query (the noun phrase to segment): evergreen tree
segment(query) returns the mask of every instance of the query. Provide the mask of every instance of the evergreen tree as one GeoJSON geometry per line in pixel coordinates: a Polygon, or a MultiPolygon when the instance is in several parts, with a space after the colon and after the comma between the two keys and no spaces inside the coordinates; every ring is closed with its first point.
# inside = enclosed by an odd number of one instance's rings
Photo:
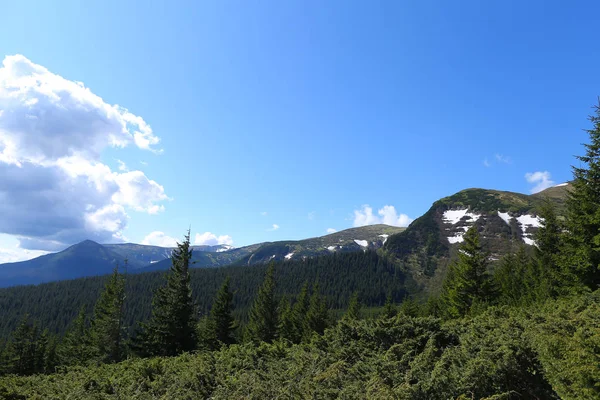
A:
{"type": "Polygon", "coordinates": [[[300,292],[292,309],[293,331],[291,341],[294,343],[300,343],[302,339],[305,335],[308,328],[307,325],[307,315],[310,303],[310,299],[308,293],[308,284],[306,281],[302,287],[300,292]]]}
{"type": "Polygon", "coordinates": [[[280,301],[279,310],[279,337],[295,344],[296,334],[294,322],[294,314],[288,297],[284,296],[280,301]]]}
{"type": "Polygon", "coordinates": [[[306,321],[307,329],[305,336],[313,332],[322,335],[327,327],[329,314],[326,303],[320,293],[318,283],[313,286],[313,291],[309,303],[309,305],[306,316],[306,321]]]}
{"type": "Polygon", "coordinates": [[[80,310],[77,316],[72,322],[57,350],[58,357],[60,365],[84,365],[91,358],[92,350],[89,341],[88,330],[86,320],[85,304],[80,309],[80,310]]]}
{"type": "Polygon", "coordinates": [[[510,253],[503,257],[499,267],[495,272],[494,277],[500,296],[500,303],[513,306],[522,304],[528,299],[535,297],[536,283],[535,271],[524,245],[521,245],[516,254],[510,253]]]}
{"type": "Polygon", "coordinates": [[[171,257],[172,265],[167,277],[167,282],[155,292],[152,302],[152,318],[146,323],[141,324],[141,331],[134,341],[133,349],[141,355],[162,356],[172,356],[196,349],[198,336],[196,308],[192,296],[189,268],[192,252],[190,245],[190,234],[188,230],[183,243],[177,243],[177,248],[173,252],[171,257]]]}
{"type": "Polygon", "coordinates": [[[417,317],[420,313],[420,307],[418,303],[412,298],[408,296],[406,296],[400,306],[400,313],[406,316],[415,317],[417,317]]]}
{"type": "Polygon", "coordinates": [[[487,272],[488,260],[488,255],[483,250],[481,245],[477,229],[474,225],[464,234],[464,241],[459,247],[458,260],[450,265],[449,272],[444,283],[443,292],[443,300],[446,312],[449,316],[454,317],[465,316],[474,306],[487,303],[492,297],[493,289],[491,280],[487,272]]]}
{"type": "Polygon", "coordinates": [[[277,330],[279,323],[277,309],[277,303],[275,299],[274,263],[271,263],[267,270],[264,281],[258,292],[257,296],[250,311],[248,327],[248,334],[251,340],[260,342],[261,341],[270,343],[277,338],[277,330]]]}
{"type": "Polygon", "coordinates": [[[358,293],[356,290],[352,295],[349,300],[349,304],[346,312],[344,316],[344,319],[349,320],[357,320],[361,317],[360,316],[361,305],[358,299],[358,293]]]}
{"type": "Polygon", "coordinates": [[[29,375],[37,372],[36,367],[36,362],[38,359],[38,329],[36,324],[31,322],[28,315],[25,315],[13,333],[11,340],[8,346],[7,353],[8,368],[10,373],[21,375],[29,375]]]}
{"type": "Polygon", "coordinates": [[[124,333],[123,325],[125,292],[125,281],[124,276],[120,273],[118,264],[114,269],[112,274],[98,300],[95,306],[93,318],[91,322],[90,333],[90,339],[93,353],[97,360],[104,363],[112,363],[121,361],[124,353],[123,339],[124,333]]]}
{"type": "Polygon", "coordinates": [[[391,293],[388,293],[384,306],[382,314],[382,318],[385,319],[389,319],[395,317],[397,314],[397,309],[394,303],[393,302],[391,293]]]}
{"type": "Polygon", "coordinates": [[[541,301],[557,294],[564,280],[559,267],[559,259],[562,245],[561,238],[563,229],[562,224],[558,219],[554,205],[547,198],[539,209],[539,216],[543,221],[541,226],[536,233],[535,238],[536,245],[535,250],[535,262],[537,269],[536,273],[537,279],[536,300],[541,301]]]}
{"type": "Polygon", "coordinates": [[[574,179],[567,200],[566,227],[565,243],[562,263],[564,280],[571,278],[570,286],[584,285],[594,290],[600,283],[600,145],[600,105],[596,105],[595,114],[589,117],[593,127],[587,130],[591,143],[584,144],[586,151],[585,155],[576,157],[583,164],[578,167],[572,167],[574,179]]]}
{"type": "Polygon", "coordinates": [[[233,294],[230,290],[230,279],[228,276],[223,283],[216,296],[210,312],[211,326],[213,330],[213,334],[214,340],[218,343],[227,345],[235,343],[234,332],[237,327],[232,313],[233,311],[233,294]]]}

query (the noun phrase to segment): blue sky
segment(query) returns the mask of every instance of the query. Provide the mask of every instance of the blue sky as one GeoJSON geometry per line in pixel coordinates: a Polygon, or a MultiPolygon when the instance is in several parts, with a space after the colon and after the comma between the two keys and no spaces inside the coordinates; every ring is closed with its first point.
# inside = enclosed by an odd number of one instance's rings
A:
{"type": "Polygon", "coordinates": [[[599,2],[519,1],[304,2],[138,2],[20,1],[0,6],[0,57],[23,55],[5,60],[4,85],[32,74],[53,83],[0,99],[0,134],[17,143],[15,151],[0,158],[0,173],[20,178],[7,179],[0,189],[7,205],[0,212],[0,260],[22,259],[63,247],[88,236],[101,241],[119,240],[163,244],[182,236],[189,225],[200,243],[226,242],[238,246],[257,242],[312,237],[362,224],[383,221],[404,224],[424,213],[435,200],[471,186],[529,193],[536,186],[570,180],[573,156],[582,152],[588,115],[600,92],[600,54],[597,36],[599,2]],[[44,86],[67,96],[36,102],[44,86]],[[69,83],[80,82],[89,90],[78,93],[69,83]],[[126,132],[113,131],[125,120],[126,132]],[[129,110],[107,108],[117,104],[129,110]],[[35,185],[53,186],[42,191],[35,185]]]}

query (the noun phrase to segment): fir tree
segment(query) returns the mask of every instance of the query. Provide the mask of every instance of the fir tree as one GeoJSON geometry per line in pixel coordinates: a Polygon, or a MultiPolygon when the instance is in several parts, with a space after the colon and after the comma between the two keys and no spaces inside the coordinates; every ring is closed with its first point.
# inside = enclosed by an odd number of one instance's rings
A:
{"type": "Polygon", "coordinates": [[[248,327],[248,334],[251,340],[261,342],[259,341],[270,343],[277,338],[278,321],[277,304],[274,292],[275,288],[274,271],[274,265],[272,262],[267,270],[264,281],[258,292],[257,296],[250,311],[248,327]]]}
{"type": "Polygon", "coordinates": [[[123,325],[125,292],[125,281],[124,276],[120,273],[118,264],[114,269],[112,274],[98,300],[95,306],[93,318],[91,322],[90,333],[90,339],[94,356],[98,361],[106,363],[112,363],[121,361],[124,353],[123,339],[124,333],[123,325]]]}
{"type": "Polygon", "coordinates": [[[309,303],[309,305],[306,316],[306,321],[307,329],[305,336],[313,332],[322,335],[327,327],[328,321],[328,311],[326,303],[320,293],[318,283],[313,286],[313,291],[309,303]]]}
{"type": "Polygon", "coordinates": [[[307,315],[310,303],[310,299],[308,293],[308,284],[306,281],[302,287],[300,292],[292,309],[293,331],[291,341],[294,343],[300,343],[302,339],[305,335],[307,330],[307,315]]]}
{"type": "Polygon", "coordinates": [[[294,322],[294,314],[288,297],[284,296],[280,301],[279,310],[279,318],[280,322],[279,327],[279,337],[295,344],[296,334],[294,322]]]}
{"type": "Polygon", "coordinates": [[[8,346],[7,353],[8,368],[11,373],[22,375],[29,375],[36,372],[38,356],[38,344],[37,340],[38,330],[37,325],[31,322],[28,315],[25,315],[13,333],[11,340],[8,346]]]}
{"type": "Polygon", "coordinates": [[[134,341],[133,349],[141,355],[162,356],[172,356],[196,349],[198,336],[196,308],[192,296],[189,268],[192,252],[190,245],[190,234],[189,230],[182,244],[177,242],[177,248],[173,252],[171,257],[172,265],[167,277],[167,282],[154,293],[152,304],[152,318],[146,323],[141,324],[141,331],[134,341]]]}
{"type": "Polygon", "coordinates": [[[223,283],[216,296],[210,312],[211,328],[213,331],[211,335],[217,343],[228,345],[235,343],[234,332],[237,327],[232,313],[233,309],[233,294],[230,290],[230,279],[228,276],[223,283]]]}
{"type": "Polygon", "coordinates": [[[443,300],[447,314],[452,317],[465,316],[474,306],[487,303],[492,297],[493,289],[491,280],[487,272],[488,260],[488,255],[484,252],[480,243],[479,235],[475,226],[473,226],[464,234],[464,241],[459,247],[458,260],[451,265],[443,287],[443,300]]]}
{"type": "Polygon", "coordinates": [[[586,152],[583,156],[576,157],[583,164],[578,167],[572,167],[574,179],[572,183],[572,189],[568,195],[567,202],[566,229],[568,233],[564,235],[565,241],[562,260],[563,280],[570,280],[570,286],[581,284],[595,290],[600,283],[600,145],[600,103],[595,107],[595,114],[590,116],[589,119],[593,125],[591,129],[586,130],[590,139],[590,143],[584,145],[586,152]]]}
{"type": "Polygon", "coordinates": [[[494,275],[494,278],[499,291],[500,301],[503,304],[514,306],[522,304],[527,299],[535,297],[536,285],[536,279],[534,272],[535,270],[527,253],[524,245],[521,245],[516,254],[510,253],[504,256],[499,266],[494,275]]]}

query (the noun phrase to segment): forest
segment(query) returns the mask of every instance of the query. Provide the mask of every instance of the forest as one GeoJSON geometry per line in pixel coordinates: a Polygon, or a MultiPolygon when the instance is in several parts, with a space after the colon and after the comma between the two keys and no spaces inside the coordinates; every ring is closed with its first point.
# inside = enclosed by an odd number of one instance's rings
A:
{"type": "Polygon", "coordinates": [[[489,256],[474,225],[466,233],[440,291],[423,302],[405,298],[408,280],[390,259],[369,251],[259,267],[236,267],[207,270],[190,270],[191,252],[189,234],[172,255],[172,267],[166,275],[150,274],[133,278],[117,266],[111,276],[45,285],[35,298],[26,297],[31,288],[15,288],[4,295],[2,307],[15,307],[14,322],[4,323],[5,338],[0,345],[0,397],[9,399],[116,398],[153,399],[235,398],[460,399],[599,399],[600,391],[600,110],[597,106],[579,167],[573,168],[572,189],[567,200],[565,217],[559,217],[550,202],[537,211],[543,222],[536,235],[533,256],[523,248],[504,257],[491,273],[489,256]],[[72,315],[46,315],[44,307],[48,301],[74,303],[80,310],[72,315]],[[69,284],[89,285],[88,298],[70,299],[69,284]],[[376,314],[366,307],[380,306],[376,314]]]}

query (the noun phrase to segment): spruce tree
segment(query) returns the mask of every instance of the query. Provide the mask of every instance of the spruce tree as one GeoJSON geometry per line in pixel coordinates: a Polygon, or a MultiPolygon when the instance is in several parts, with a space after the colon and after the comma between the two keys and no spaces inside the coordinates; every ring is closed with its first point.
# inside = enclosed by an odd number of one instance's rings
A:
{"type": "Polygon", "coordinates": [[[565,245],[563,249],[562,267],[563,271],[562,277],[571,287],[576,287],[580,284],[595,290],[600,283],[600,144],[600,102],[595,108],[595,114],[588,117],[592,124],[592,128],[586,130],[590,139],[590,143],[584,145],[586,150],[585,155],[576,157],[581,163],[579,167],[572,166],[573,174],[572,189],[568,195],[567,202],[566,225],[565,245]]]}
{"type": "Polygon", "coordinates": [[[492,296],[493,290],[491,279],[487,272],[488,260],[488,255],[483,250],[481,245],[477,229],[474,225],[464,234],[464,241],[459,247],[458,260],[451,265],[443,287],[443,300],[447,314],[452,317],[457,317],[466,315],[473,307],[490,301],[492,296]]]}
{"type": "Polygon", "coordinates": [[[300,343],[307,330],[307,315],[310,303],[310,299],[308,293],[308,284],[306,281],[302,287],[300,292],[292,309],[293,331],[291,341],[294,343],[300,343]]]}
{"type": "Polygon", "coordinates": [[[390,319],[395,317],[397,313],[397,309],[394,303],[393,302],[391,293],[388,293],[381,317],[384,319],[390,319]]]}
{"type": "Polygon", "coordinates": [[[295,341],[296,335],[294,321],[294,314],[288,297],[284,296],[280,301],[279,310],[279,337],[288,341],[292,343],[296,343],[295,341]]]}
{"type": "Polygon", "coordinates": [[[98,300],[95,306],[93,319],[91,320],[90,335],[92,350],[97,361],[105,363],[113,363],[121,361],[124,353],[124,347],[123,343],[124,335],[123,323],[124,313],[125,289],[125,278],[119,271],[118,264],[114,269],[112,274],[98,300]]]}
{"type": "Polygon", "coordinates": [[[558,219],[554,204],[547,198],[539,209],[539,216],[542,220],[542,224],[535,235],[535,264],[537,271],[537,277],[536,300],[541,301],[558,294],[562,289],[562,285],[565,280],[562,276],[562,272],[559,265],[562,245],[563,226],[562,222],[558,219]]]}
{"type": "Polygon", "coordinates": [[[133,349],[141,355],[158,356],[173,356],[196,349],[198,340],[196,307],[193,301],[190,280],[189,266],[193,251],[190,247],[190,234],[188,230],[183,243],[177,243],[177,248],[173,252],[171,257],[172,265],[167,277],[166,284],[158,289],[154,294],[152,302],[152,316],[148,322],[141,324],[141,331],[134,341],[133,349]]]}
{"type": "Polygon", "coordinates": [[[310,298],[309,305],[306,316],[307,332],[306,330],[305,337],[314,332],[322,336],[327,326],[329,317],[326,302],[320,294],[318,284],[314,284],[311,297],[310,298]]]}
{"type": "Polygon", "coordinates": [[[232,313],[233,309],[233,294],[230,290],[230,278],[227,277],[218,292],[213,303],[210,313],[210,317],[211,321],[210,325],[213,331],[212,335],[217,343],[228,345],[235,343],[234,332],[236,328],[235,320],[232,313]]]}
{"type": "Polygon", "coordinates": [[[36,372],[38,356],[37,340],[38,330],[37,325],[31,322],[28,315],[25,315],[20,322],[14,331],[8,346],[7,353],[8,368],[10,373],[21,375],[29,375],[36,372]]]}
{"type": "Polygon", "coordinates": [[[535,294],[538,279],[535,275],[535,267],[528,256],[524,245],[521,245],[516,253],[510,253],[503,257],[500,264],[494,275],[494,279],[499,292],[500,302],[507,305],[516,306],[522,304],[530,299],[535,298],[535,294]]]}
{"type": "Polygon", "coordinates": [[[358,293],[359,292],[355,291],[350,298],[347,310],[344,316],[345,321],[346,320],[358,320],[360,317],[360,313],[361,305],[358,298],[358,293]]]}
{"type": "Polygon", "coordinates": [[[87,326],[85,304],[80,309],[80,310],[77,316],[72,322],[61,342],[57,349],[58,360],[60,365],[70,366],[71,365],[83,365],[91,359],[92,355],[92,349],[90,345],[88,330],[87,326]]]}
{"type": "Polygon", "coordinates": [[[250,311],[248,327],[248,335],[251,340],[257,342],[264,342],[271,343],[277,336],[279,323],[277,309],[278,305],[275,299],[274,263],[271,263],[268,268],[262,285],[259,289],[257,296],[250,311]]]}

